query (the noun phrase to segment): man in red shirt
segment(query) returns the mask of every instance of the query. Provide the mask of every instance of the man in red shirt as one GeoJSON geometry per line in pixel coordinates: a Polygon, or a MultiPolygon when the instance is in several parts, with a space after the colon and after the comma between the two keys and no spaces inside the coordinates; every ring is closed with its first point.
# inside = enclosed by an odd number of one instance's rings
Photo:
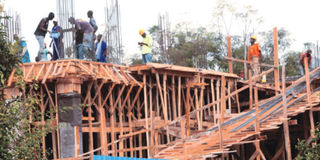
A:
{"type": "Polygon", "coordinates": [[[311,55],[312,51],[309,49],[308,48],[307,52],[300,55],[300,64],[302,67],[303,72],[300,72],[305,74],[304,62],[304,58],[307,57],[308,61],[308,68],[311,69],[311,62],[312,56],[311,55]]]}
{"type": "Polygon", "coordinates": [[[251,44],[248,49],[248,60],[252,62],[254,62],[250,64],[250,65],[253,72],[253,75],[258,75],[260,72],[260,68],[259,64],[261,60],[261,50],[258,43],[255,43],[257,39],[256,36],[251,36],[250,38],[250,42],[251,44]]]}

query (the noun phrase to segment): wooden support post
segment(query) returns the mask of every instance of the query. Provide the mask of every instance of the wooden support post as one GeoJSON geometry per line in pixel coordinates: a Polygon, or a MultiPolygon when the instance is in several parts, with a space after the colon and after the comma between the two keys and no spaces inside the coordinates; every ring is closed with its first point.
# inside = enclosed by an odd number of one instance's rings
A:
{"type": "MultiPolygon", "coordinates": [[[[229,36],[227,36],[227,41],[228,55],[229,58],[232,58],[231,41],[231,37],[229,36]]],[[[229,60],[228,63],[229,69],[229,73],[233,73],[233,65],[231,60],[229,60]]]]}
{"type": "MultiPolygon", "coordinates": [[[[221,89],[220,91],[221,87],[220,89],[220,81],[222,80],[217,80],[216,85],[216,94],[217,92],[216,100],[220,99],[221,98],[220,93],[221,89]]],[[[220,105],[221,107],[220,103],[217,103],[217,107],[216,114],[221,114],[221,112],[220,105]]]]}
{"type": "MultiPolygon", "coordinates": [[[[138,120],[142,119],[141,118],[141,114],[142,116],[141,111],[141,106],[140,97],[139,97],[137,102],[137,106],[138,120]]],[[[142,145],[142,134],[139,134],[138,138],[139,144],[139,158],[142,158],[142,147],[141,149],[142,145]]]]}
{"type": "Polygon", "coordinates": [[[310,131],[311,137],[314,137],[314,134],[313,133],[315,129],[313,113],[311,102],[311,92],[310,83],[309,66],[307,57],[304,57],[304,65],[306,80],[307,95],[308,105],[310,106],[309,115],[311,129],[310,131]]]}
{"type": "MultiPolygon", "coordinates": [[[[168,123],[168,110],[167,95],[167,76],[166,72],[163,76],[163,89],[164,105],[164,110],[163,110],[165,117],[165,122],[168,123]]],[[[170,143],[170,139],[169,130],[168,132],[169,128],[167,126],[167,143],[170,143]]]]}
{"type": "MultiPolygon", "coordinates": [[[[241,112],[239,99],[239,95],[240,94],[236,93],[236,99],[238,111],[239,114],[241,112]]],[[[237,81],[233,82],[235,83],[235,92],[237,89],[237,81]]]]}
{"type": "Polygon", "coordinates": [[[175,84],[175,77],[173,74],[172,79],[172,105],[173,113],[173,117],[172,117],[174,121],[177,117],[177,111],[176,102],[176,98],[175,87],[176,89],[175,84]]]}
{"type": "MultiPolygon", "coordinates": [[[[156,73],[156,77],[158,89],[160,95],[160,99],[162,104],[162,108],[164,116],[165,121],[167,124],[168,120],[168,116],[167,111],[166,101],[163,99],[166,99],[167,95],[166,97],[166,93],[162,94],[162,88],[161,90],[162,86],[161,88],[159,73],[157,71],[156,73]]],[[[169,136],[168,125],[166,128],[167,142],[169,143],[170,141],[169,136]]],[[[165,79],[166,79],[166,73],[163,77],[163,79],[165,79]]],[[[163,83],[164,85],[166,80],[165,80],[164,80],[164,83],[163,83]]],[[[166,90],[167,89],[164,89],[164,93],[166,90]]]]}
{"type": "MultiPolygon", "coordinates": [[[[80,150],[79,137],[79,126],[75,126],[74,128],[75,142],[75,157],[76,157],[80,154],[80,150]]],[[[90,153],[90,159],[93,159],[93,152],[92,155],[90,153]]]]}
{"type": "MultiPolygon", "coordinates": [[[[121,97],[119,101],[118,105],[119,103],[118,113],[119,117],[120,133],[120,137],[123,136],[123,110],[121,106],[122,104],[121,105],[122,101],[122,99],[121,97]]],[[[124,152],[125,153],[123,149],[124,149],[124,144],[127,144],[123,142],[126,140],[125,139],[121,140],[119,142],[119,156],[121,157],[125,156],[124,152]]],[[[120,91],[120,89],[118,89],[118,94],[120,91]]]]}
{"type": "MultiPolygon", "coordinates": [[[[254,87],[254,93],[255,109],[255,127],[256,137],[257,141],[255,143],[256,149],[258,152],[259,153],[256,158],[258,159],[256,160],[260,160],[260,157],[262,152],[260,146],[260,141],[258,140],[260,137],[260,131],[259,116],[259,112],[258,95],[258,88],[256,87],[254,87]]],[[[249,71],[249,77],[250,75],[251,71],[250,73],[249,71]]]]}
{"type": "MultiPolygon", "coordinates": [[[[45,107],[43,101],[43,96],[44,98],[43,92],[43,88],[41,84],[40,91],[41,96],[40,99],[41,97],[40,101],[41,117],[41,124],[44,125],[40,128],[43,130],[44,130],[45,120],[45,114],[44,116],[45,112],[44,114],[45,110],[45,107]]],[[[43,151],[42,155],[44,159],[46,156],[46,144],[45,135],[43,135],[42,138],[42,153],[43,151]]],[[[33,64],[32,67],[33,69],[33,64]]]]}
{"type": "MultiPolygon", "coordinates": [[[[132,118],[131,114],[133,114],[131,110],[132,109],[129,109],[127,114],[129,125],[129,133],[130,135],[133,131],[131,130],[133,129],[132,122],[132,118]]],[[[134,154],[132,148],[136,147],[134,146],[133,137],[134,136],[130,136],[129,142],[130,148],[130,156],[133,157],[134,157],[134,154]]],[[[128,106],[131,106],[131,102],[130,97],[127,102],[128,106]]],[[[138,96],[139,94],[139,93],[141,92],[137,91],[140,92],[135,94],[138,94],[138,95],[135,96],[138,96]]],[[[133,103],[132,105],[134,105],[133,103]]]]}
{"type": "Polygon", "coordinates": [[[178,79],[178,114],[180,118],[182,116],[181,105],[181,76],[179,76],[178,79]]]}
{"type": "MultiPolygon", "coordinates": [[[[216,101],[215,96],[214,86],[213,79],[210,80],[211,86],[211,90],[212,102],[216,101]]],[[[216,123],[215,119],[216,117],[216,105],[213,105],[213,114],[214,126],[216,123]]]]}
{"type": "Polygon", "coordinates": [[[190,99],[189,101],[190,97],[190,86],[187,86],[187,91],[186,95],[187,93],[186,100],[186,130],[187,136],[190,136],[190,114],[189,116],[190,110],[190,105],[189,107],[190,99]]]}
{"type": "Polygon", "coordinates": [[[253,107],[253,94],[252,91],[253,93],[252,89],[253,91],[252,73],[251,69],[249,69],[249,105],[250,111],[253,107]]]}
{"type": "MultiPolygon", "coordinates": [[[[52,133],[52,142],[53,154],[53,158],[56,159],[57,159],[57,145],[56,141],[57,143],[56,130],[53,130],[52,133]]],[[[53,112],[54,107],[53,105],[51,110],[50,108],[50,119],[52,120],[54,119],[53,112]]]]}
{"type": "Polygon", "coordinates": [[[150,84],[149,93],[149,113],[151,122],[150,127],[151,128],[150,135],[150,146],[149,150],[151,151],[150,153],[150,157],[147,158],[152,158],[154,154],[154,123],[153,106],[152,89],[152,78],[150,74],[149,79],[149,86],[150,84]]]}
{"type": "MultiPolygon", "coordinates": [[[[143,75],[144,91],[144,100],[145,116],[146,125],[145,127],[147,131],[149,128],[148,119],[148,107],[147,92],[147,87],[146,74],[143,75]]],[[[149,131],[146,132],[146,134],[147,146],[149,147],[150,146],[149,137],[149,131]]],[[[150,150],[148,147],[147,151],[148,158],[150,158],[150,150]]]]}
{"type": "Polygon", "coordinates": [[[226,98],[225,100],[226,89],[225,87],[226,83],[225,76],[221,76],[221,121],[222,121],[221,123],[225,122],[224,121],[224,117],[226,110],[226,98]]]}
{"type": "MultiPolygon", "coordinates": [[[[232,95],[231,97],[230,95],[228,99],[228,108],[231,114],[232,111],[231,100],[232,95]]],[[[228,84],[228,89],[227,87],[228,91],[227,89],[228,95],[232,94],[231,93],[231,83],[229,80],[227,84],[228,84]]]]}
{"type": "MultiPolygon", "coordinates": [[[[204,93],[204,88],[206,87],[202,86],[201,87],[200,94],[200,98],[199,103],[201,109],[203,107],[204,93]]],[[[199,124],[201,129],[202,129],[203,123],[203,113],[205,113],[202,109],[200,112],[200,124],[199,124]]],[[[202,78],[201,83],[205,84],[204,83],[204,78],[202,78]]]]}
{"type": "Polygon", "coordinates": [[[113,92],[112,94],[111,92],[109,101],[110,109],[109,108],[110,115],[111,131],[111,141],[112,145],[111,146],[112,152],[112,156],[116,156],[116,144],[114,144],[115,138],[115,107],[113,103],[113,92]]]}
{"type": "Polygon", "coordinates": [[[290,136],[289,128],[288,123],[287,110],[286,87],[285,67],[285,65],[287,64],[283,63],[282,68],[282,90],[283,108],[283,126],[285,139],[286,151],[287,155],[287,159],[290,160],[292,159],[291,154],[290,136]]]}
{"type": "MultiPolygon", "coordinates": [[[[88,111],[89,121],[88,119],[89,123],[89,150],[92,151],[93,149],[93,138],[92,123],[92,106],[90,105],[88,107],[88,111]]],[[[90,160],[93,160],[93,154],[95,153],[91,153],[90,156],[90,160]]],[[[90,104],[91,104],[91,94],[88,99],[89,103],[90,104]]],[[[89,95],[91,91],[89,89],[88,93],[89,91],[89,95]]]]}
{"type": "MultiPolygon", "coordinates": [[[[198,89],[196,87],[194,92],[195,96],[195,104],[196,102],[195,106],[196,104],[196,109],[199,109],[200,108],[199,105],[198,93],[198,89]]],[[[200,112],[197,112],[196,115],[198,127],[199,132],[200,131],[202,127],[201,126],[200,116],[200,112]]]]}
{"type": "Polygon", "coordinates": [[[61,157],[61,153],[60,146],[61,148],[60,143],[60,133],[58,125],[59,127],[59,120],[58,116],[59,118],[58,109],[58,95],[57,88],[57,84],[55,84],[55,102],[56,106],[55,104],[56,121],[57,125],[56,129],[58,142],[58,147],[57,145],[58,149],[58,157],[56,158],[60,158],[61,157]]]}
{"type": "Polygon", "coordinates": [[[274,80],[276,92],[276,95],[280,94],[277,92],[280,90],[279,75],[279,70],[278,55],[278,34],[276,26],[273,30],[274,42],[274,66],[276,67],[274,71],[274,80]]]}

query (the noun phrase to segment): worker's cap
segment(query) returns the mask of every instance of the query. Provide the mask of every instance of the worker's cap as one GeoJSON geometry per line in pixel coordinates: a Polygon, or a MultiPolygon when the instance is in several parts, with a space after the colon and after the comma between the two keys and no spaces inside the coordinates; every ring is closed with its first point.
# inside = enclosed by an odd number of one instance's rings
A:
{"type": "Polygon", "coordinates": [[[142,35],[146,32],[145,31],[144,29],[140,29],[139,32],[140,35],[142,35]]]}
{"type": "Polygon", "coordinates": [[[251,36],[250,39],[252,39],[257,40],[256,36],[251,36]]]}

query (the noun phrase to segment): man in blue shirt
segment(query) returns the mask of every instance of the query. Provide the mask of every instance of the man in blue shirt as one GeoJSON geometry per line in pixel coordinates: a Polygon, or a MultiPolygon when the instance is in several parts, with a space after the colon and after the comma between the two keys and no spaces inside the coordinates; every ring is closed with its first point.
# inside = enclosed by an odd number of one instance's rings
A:
{"type": "Polygon", "coordinates": [[[62,58],[61,47],[61,45],[60,45],[62,41],[62,28],[59,26],[57,21],[53,21],[54,25],[52,29],[51,36],[52,40],[49,46],[50,47],[51,47],[53,43],[53,60],[58,60],[56,59],[62,58]]]}
{"type": "Polygon", "coordinates": [[[16,42],[16,44],[17,42],[20,48],[21,46],[22,51],[19,53],[21,57],[21,62],[24,63],[30,63],[30,58],[29,53],[27,47],[27,43],[24,41],[18,38],[20,37],[16,34],[14,34],[14,39],[16,42]]]}
{"type": "Polygon", "coordinates": [[[103,39],[102,41],[102,36],[100,33],[97,37],[97,42],[95,46],[96,56],[97,61],[100,62],[108,62],[106,61],[107,45],[106,43],[103,39]]]}

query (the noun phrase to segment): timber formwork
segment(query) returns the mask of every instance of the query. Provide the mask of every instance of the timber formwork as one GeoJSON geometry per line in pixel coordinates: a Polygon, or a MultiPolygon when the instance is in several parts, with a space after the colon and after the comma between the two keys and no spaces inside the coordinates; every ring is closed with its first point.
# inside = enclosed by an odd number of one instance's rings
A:
{"type": "MultiPolygon", "coordinates": [[[[282,76],[282,86],[279,80],[279,69],[278,60],[272,65],[261,64],[271,68],[254,77],[249,70],[249,79],[240,81],[238,76],[232,73],[232,61],[236,61],[251,64],[249,61],[233,59],[230,49],[228,49],[229,73],[219,72],[165,64],[148,63],[144,65],[125,66],[71,59],[49,62],[29,63],[19,66],[24,74],[24,79],[27,85],[36,83],[40,86],[38,90],[29,87],[25,92],[38,94],[39,109],[42,113],[40,118],[30,117],[30,121],[34,123],[35,127],[50,122],[50,125],[55,126],[55,130],[42,138],[42,155],[51,159],[62,159],[66,160],[79,159],[93,159],[93,155],[102,155],[126,157],[140,157],[170,159],[223,159],[232,157],[238,159],[277,159],[282,156],[282,159],[291,159],[290,132],[290,124],[302,125],[305,138],[311,137],[314,130],[314,112],[319,110],[319,86],[320,67],[310,72],[306,69],[306,75],[289,84],[285,82],[284,66],[282,76]],[[75,102],[79,101],[74,108],[80,107],[80,116],[71,112],[73,117],[70,122],[72,135],[62,125],[70,115],[59,112],[64,106],[65,96],[74,95],[75,102]],[[270,132],[276,133],[281,132],[283,136],[282,142],[277,150],[270,154],[263,144],[271,140],[270,132]],[[257,82],[264,75],[274,73],[274,83],[270,85],[257,82]],[[266,97],[260,95],[266,91],[272,92],[272,96],[266,97]],[[74,150],[72,156],[66,155],[64,149],[74,150]],[[65,143],[68,138],[73,139],[72,143],[65,143]],[[47,150],[52,150],[53,154],[47,156],[47,150]],[[299,120],[303,114],[303,121],[299,120]],[[291,118],[297,121],[290,121],[291,118]]],[[[17,78],[14,70],[9,78],[5,92],[7,98],[20,94],[15,85],[17,78]]],[[[275,43],[275,59],[277,59],[277,43],[275,43]]],[[[275,42],[278,42],[275,28],[275,42]]],[[[304,65],[308,66],[306,58],[304,65]]],[[[229,48],[232,43],[227,43],[229,48]]]]}

